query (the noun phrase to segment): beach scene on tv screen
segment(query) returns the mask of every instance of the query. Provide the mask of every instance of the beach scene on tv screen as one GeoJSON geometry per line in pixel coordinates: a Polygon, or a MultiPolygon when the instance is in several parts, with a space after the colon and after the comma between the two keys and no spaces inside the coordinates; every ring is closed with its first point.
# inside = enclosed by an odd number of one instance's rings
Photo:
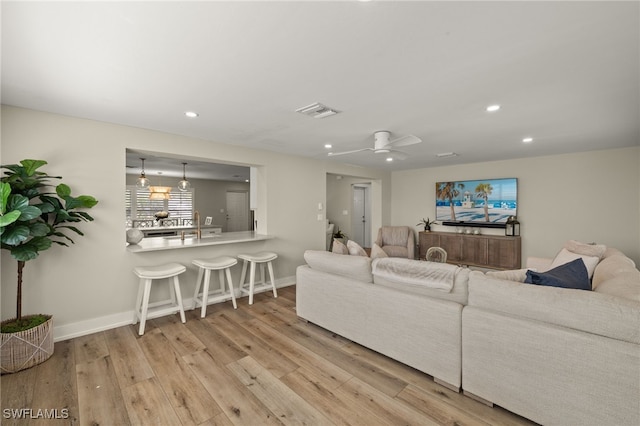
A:
{"type": "Polygon", "coordinates": [[[438,221],[487,223],[500,224],[505,223],[509,217],[517,215],[517,179],[513,178],[501,179],[474,180],[450,182],[436,182],[436,216],[438,221]]]}

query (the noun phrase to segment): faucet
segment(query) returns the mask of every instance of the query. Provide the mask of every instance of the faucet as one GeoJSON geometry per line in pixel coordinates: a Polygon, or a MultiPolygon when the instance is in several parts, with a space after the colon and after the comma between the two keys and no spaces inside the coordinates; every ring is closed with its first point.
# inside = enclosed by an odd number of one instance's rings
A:
{"type": "Polygon", "coordinates": [[[200,215],[198,211],[196,210],[194,214],[194,220],[196,221],[197,227],[196,235],[197,239],[201,239],[202,238],[202,234],[200,220],[200,215]]]}

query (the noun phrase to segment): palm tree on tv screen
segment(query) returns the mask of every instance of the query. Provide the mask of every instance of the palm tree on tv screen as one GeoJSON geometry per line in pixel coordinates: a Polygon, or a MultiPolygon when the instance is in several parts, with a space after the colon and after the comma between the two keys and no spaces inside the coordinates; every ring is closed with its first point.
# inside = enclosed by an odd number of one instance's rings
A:
{"type": "Polygon", "coordinates": [[[443,200],[449,200],[449,202],[451,213],[451,220],[455,222],[456,218],[453,200],[455,198],[460,194],[460,190],[464,189],[464,184],[453,182],[445,182],[437,184],[436,188],[437,198],[443,200]],[[455,188],[458,186],[459,190],[455,188]]]}
{"type": "Polygon", "coordinates": [[[490,183],[481,183],[476,186],[475,191],[476,198],[480,198],[484,200],[484,209],[485,221],[488,222],[490,221],[488,210],[488,199],[492,192],[493,188],[490,183]]]}

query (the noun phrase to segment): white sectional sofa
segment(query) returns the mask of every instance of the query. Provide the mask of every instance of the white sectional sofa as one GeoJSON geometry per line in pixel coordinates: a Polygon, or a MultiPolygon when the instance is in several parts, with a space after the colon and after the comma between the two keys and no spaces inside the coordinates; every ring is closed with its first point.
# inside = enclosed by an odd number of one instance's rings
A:
{"type": "MultiPolygon", "coordinates": [[[[608,249],[593,273],[593,291],[588,291],[524,284],[518,281],[503,279],[476,271],[470,273],[468,305],[463,310],[462,348],[463,354],[462,370],[464,391],[482,398],[544,425],[640,425],[640,274],[631,260],[615,249],[608,249]]],[[[540,271],[550,267],[550,259],[545,264],[538,259],[536,263],[540,271]]]]}
{"type": "MultiPolygon", "coordinates": [[[[297,267],[296,302],[297,315],[302,318],[426,373],[432,376],[440,383],[457,390],[461,383],[461,353],[462,309],[466,302],[469,271],[461,268],[460,273],[456,275],[453,289],[449,292],[428,289],[422,290],[410,287],[402,290],[393,287],[399,284],[391,280],[374,280],[370,257],[352,256],[319,251],[306,251],[305,258],[307,265],[297,267]]],[[[403,262],[409,259],[396,259],[403,262]]]]}
{"type": "MultiPolygon", "coordinates": [[[[297,268],[297,313],[300,317],[433,376],[436,381],[454,389],[461,387],[468,395],[496,404],[541,424],[552,425],[640,425],[640,273],[631,260],[611,247],[593,267],[593,291],[589,291],[524,284],[525,270],[487,273],[461,268],[456,271],[454,284],[450,291],[405,285],[403,281],[372,274],[372,260],[366,257],[311,251],[304,253],[307,264],[297,268]]],[[[535,266],[541,272],[551,265],[551,260],[536,259],[535,266]]],[[[430,263],[397,258],[397,262],[415,262],[428,269],[430,263]]]]}

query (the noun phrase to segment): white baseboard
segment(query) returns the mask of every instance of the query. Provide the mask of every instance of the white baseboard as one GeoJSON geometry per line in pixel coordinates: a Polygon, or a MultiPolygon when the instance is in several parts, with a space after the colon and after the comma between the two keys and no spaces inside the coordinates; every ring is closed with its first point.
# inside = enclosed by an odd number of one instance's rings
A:
{"type": "MultiPolygon", "coordinates": [[[[107,330],[127,325],[132,324],[135,311],[131,311],[123,312],[85,320],[80,322],[60,325],[56,325],[54,320],[54,342],[62,341],[107,330]]],[[[276,280],[276,287],[279,288],[290,286],[295,284],[295,276],[291,276],[276,280]]],[[[191,306],[193,302],[193,298],[183,299],[183,305],[187,308],[191,306]]]]}

